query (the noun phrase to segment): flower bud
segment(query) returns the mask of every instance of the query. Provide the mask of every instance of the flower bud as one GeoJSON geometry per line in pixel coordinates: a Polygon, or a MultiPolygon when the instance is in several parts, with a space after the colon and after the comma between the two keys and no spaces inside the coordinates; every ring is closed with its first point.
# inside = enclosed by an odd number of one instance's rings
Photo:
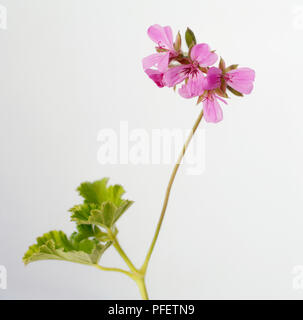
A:
{"type": "Polygon", "coordinates": [[[180,51],[181,47],[181,36],[179,31],[176,37],[176,39],[174,43],[174,48],[177,52],[180,51]]]}
{"type": "Polygon", "coordinates": [[[235,95],[238,96],[243,97],[243,94],[241,93],[229,86],[227,86],[227,89],[235,95]]]}
{"type": "Polygon", "coordinates": [[[233,64],[235,65],[231,65],[225,69],[225,73],[226,73],[232,70],[237,69],[239,65],[237,64],[233,64]]]}
{"type": "Polygon", "coordinates": [[[223,74],[226,68],[226,66],[225,62],[221,56],[219,66],[219,68],[222,70],[223,74]]]}
{"type": "Polygon", "coordinates": [[[196,39],[194,34],[192,30],[188,28],[187,29],[185,34],[185,38],[188,48],[191,49],[195,44],[196,46],[196,39]]]}
{"type": "Polygon", "coordinates": [[[227,92],[222,91],[221,88],[216,88],[215,91],[215,93],[219,96],[223,98],[229,98],[227,94],[225,93],[227,92]]]}

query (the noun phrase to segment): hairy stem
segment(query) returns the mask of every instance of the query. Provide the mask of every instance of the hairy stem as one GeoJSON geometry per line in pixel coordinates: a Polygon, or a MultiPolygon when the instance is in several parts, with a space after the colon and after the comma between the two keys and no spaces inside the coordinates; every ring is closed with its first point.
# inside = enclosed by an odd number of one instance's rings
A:
{"type": "Polygon", "coordinates": [[[172,172],[167,188],[163,205],[161,212],[160,218],[158,222],[157,226],[152,242],[150,246],[141,270],[145,275],[151,256],[158,238],[163,221],[167,207],[170,195],[171,189],[175,179],[176,175],[186,151],[203,117],[203,110],[202,110],[197,119],[184,145],[176,163],[172,172]]]}

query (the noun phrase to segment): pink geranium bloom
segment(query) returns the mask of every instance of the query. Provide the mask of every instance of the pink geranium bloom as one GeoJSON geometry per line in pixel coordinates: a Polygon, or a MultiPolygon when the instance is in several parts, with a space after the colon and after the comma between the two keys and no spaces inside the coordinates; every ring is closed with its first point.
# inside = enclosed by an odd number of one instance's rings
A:
{"type": "Polygon", "coordinates": [[[210,47],[206,44],[198,44],[193,47],[190,53],[190,64],[181,65],[171,68],[165,72],[164,77],[165,82],[168,87],[172,87],[181,82],[187,78],[204,78],[203,72],[198,67],[207,67],[213,65],[217,61],[218,57],[215,53],[210,51],[210,47]]]}
{"type": "Polygon", "coordinates": [[[203,101],[203,108],[205,121],[215,123],[220,122],[223,118],[223,112],[220,105],[219,104],[218,99],[226,104],[227,104],[226,101],[221,98],[212,92],[209,92],[203,101]]]}
{"type": "Polygon", "coordinates": [[[187,83],[182,85],[178,92],[183,98],[187,98],[187,99],[199,96],[203,93],[204,89],[203,88],[203,84],[205,79],[204,76],[197,76],[199,77],[194,76],[189,79],[187,83]]]}
{"type": "Polygon", "coordinates": [[[228,98],[226,90],[230,91],[237,96],[251,93],[253,89],[253,83],[255,79],[255,74],[254,70],[247,68],[237,68],[237,64],[226,67],[225,61],[221,58],[218,68],[213,66],[218,58],[217,54],[211,50],[208,44],[203,43],[190,45],[197,42],[193,33],[188,27],[185,34],[185,38],[189,48],[188,52],[181,51],[181,37],[179,33],[174,44],[173,40],[172,31],[169,26],[163,27],[159,25],[153,25],[148,30],[148,35],[157,45],[156,49],[157,53],[151,55],[143,59],[143,66],[146,73],[156,84],[160,88],[166,86],[175,88],[179,83],[181,85],[178,91],[181,96],[187,99],[198,97],[197,103],[203,102],[204,117],[207,122],[217,123],[223,119],[223,112],[219,102],[227,103],[222,98],[228,98]]]}
{"type": "Polygon", "coordinates": [[[182,97],[187,98],[191,98],[202,95],[205,90],[213,90],[221,86],[221,78],[222,72],[219,68],[213,67],[209,69],[206,77],[205,78],[203,74],[198,73],[195,75],[189,78],[188,82],[182,86],[179,90],[179,93],[182,97]]]}
{"type": "Polygon", "coordinates": [[[167,70],[170,60],[179,55],[174,48],[172,29],[168,26],[163,27],[157,24],[150,26],[147,32],[149,37],[153,41],[157,44],[156,48],[163,52],[159,52],[146,57],[142,61],[144,70],[148,69],[152,67],[156,67],[161,73],[167,70]]]}
{"type": "Polygon", "coordinates": [[[240,69],[235,69],[230,71],[224,75],[224,77],[228,85],[239,92],[245,94],[249,94],[252,92],[253,88],[253,82],[255,79],[255,71],[249,68],[238,68],[240,69]]]}
{"type": "Polygon", "coordinates": [[[145,72],[149,77],[151,79],[155,82],[157,86],[161,88],[165,86],[163,79],[163,73],[157,70],[151,69],[146,69],[145,72]]]}
{"type": "Polygon", "coordinates": [[[218,68],[214,67],[211,67],[208,71],[204,82],[203,85],[204,90],[213,90],[219,87],[220,87],[221,83],[222,70],[218,68]]]}

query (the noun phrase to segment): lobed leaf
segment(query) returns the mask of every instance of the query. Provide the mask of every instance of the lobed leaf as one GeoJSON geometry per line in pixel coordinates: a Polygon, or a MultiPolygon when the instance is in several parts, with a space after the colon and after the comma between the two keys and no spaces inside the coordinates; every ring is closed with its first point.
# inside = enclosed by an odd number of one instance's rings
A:
{"type": "Polygon", "coordinates": [[[109,201],[113,202],[118,207],[123,201],[121,197],[125,192],[121,185],[115,185],[107,187],[108,178],[104,178],[101,180],[99,180],[92,183],[88,182],[85,182],[80,185],[77,190],[79,191],[80,195],[84,198],[84,202],[86,203],[100,205],[105,201],[109,201]]]}
{"type": "Polygon", "coordinates": [[[118,208],[113,203],[108,201],[104,202],[101,206],[97,207],[86,204],[76,206],[69,210],[74,213],[71,217],[71,219],[79,224],[97,225],[106,229],[112,228],[117,221],[122,215],[134,202],[128,200],[124,200],[118,208]]]}
{"type": "Polygon", "coordinates": [[[119,185],[107,186],[108,179],[106,178],[93,182],[86,182],[81,184],[78,189],[79,193],[84,199],[83,203],[70,209],[72,213],[72,220],[77,223],[77,230],[68,238],[63,231],[51,231],[36,239],[37,243],[29,247],[23,258],[24,263],[27,264],[34,261],[54,259],[92,265],[97,263],[104,252],[112,243],[108,233],[103,231],[109,231],[109,228],[114,235],[118,232],[115,223],[127,209],[131,206],[133,202],[128,200],[122,199],[122,197],[125,192],[122,186],[119,185]]]}
{"type": "Polygon", "coordinates": [[[112,228],[116,222],[122,215],[133,203],[133,201],[122,199],[122,196],[125,192],[122,186],[119,185],[107,186],[108,178],[103,179],[92,183],[86,182],[81,184],[78,189],[79,193],[84,199],[84,204],[75,206],[69,210],[73,213],[71,219],[79,224],[88,224],[97,225],[106,229],[112,228]]]}
{"type": "Polygon", "coordinates": [[[94,232],[92,226],[79,226],[78,231],[71,235],[70,239],[61,231],[51,231],[37,238],[37,243],[29,247],[23,258],[23,261],[25,265],[31,262],[42,260],[61,260],[91,265],[98,263],[102,255],[111,244],[110,241],[102,245],[96,238],[89,238],[94,236],[94,232]]]}

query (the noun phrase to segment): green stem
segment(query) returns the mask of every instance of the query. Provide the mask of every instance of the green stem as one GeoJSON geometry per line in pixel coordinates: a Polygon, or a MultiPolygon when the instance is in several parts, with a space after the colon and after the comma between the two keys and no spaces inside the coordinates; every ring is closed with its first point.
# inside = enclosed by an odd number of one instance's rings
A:
{"type": "Polygon", "coordinates": [[[167,207],[171,190],[174,181],[182,160],[189,145],[203,117],[203,110],[202,110],[197,119],[193,127],[191,132],[184,145],[172,172],[167,188],[163,205],[161,213],[153,239],[148,251],[144,262],[142,266],[141,271],[145,275],[151,256],[158,238],[163,221],[167,207]]]}
{"type": "Polygon", "coordinates": [[[115,248],[127,265],[132,272],[136,274],[138,271],[134,265],[128,257],[120,245],[115,235],[109,229],[108,233],[112,241],[115,248]]]}
{"type": "Polygon", "coordinates": [[[140,278],[137,278],[139,279],[135,280],[139,289],[141,296],[143,300],[149,300],[148,293],[146,288],[145,281],[144,277],[140,278]]]}
{"type": "Polygon", "coordinates": [[[108,271],[119,272],[124,274],[130,277],[132,277],[132,273],[129,272],[125,270],[117,268],[110,268],[101,266],[97,264],[93,265],[100,270],[104,271],[108,271]]]}
{"type": "Polygon", "coordinates": [[[146,288],[144,275],[136,273],[135,274],[122,269],[116,268],[114,268],[104,267],[97,264],[93,265],[93,266],[100,270],[105,271],[109,271],[118,272],[122,273],[126,275],[136,282],[137,285],[139,289],[141,296],[143,300],[149,300],[148,293],[146,288]]]}
{"type": "Polygon", "coordinates": [[[151,244],[148,251],[144,262],[140,270],[137,269],[128,257],[120,245],[116,237],[111,230],[108,230],[108,234],[112,242],[114,247],[130,269],[130,272],[122,269],[114,268],[110,268],[104,267],[97,265],[93,265],[101,270],[106,271],[114,271],[122,273],[128,276],[135,281],[139,289],[141,296],[143,300],[149,300],[148,294],[145,283],[145,276],[150,259],[159,235],[167,207],[172,186],[179,168],[182,160],[191,141],[203,117],[203,111],[201,111],[194,125],[192,130],[183,147],[181,152],[175,165],[168,184],[162,209],[159,221],[151,244]]]}
{"type": "Polygon", "coordinates": [[[145,283],[145,273],[143,273],[139,270],[136,268],[120,245],[116,237],[112,232],[111,230],[108,230],[108,234],[112,242],[114,247],[125,262],[129,268],[131,272],[121,269],[115,268],[111,268],[103,267],[99,265],[94,265],[99,269],[105,271],[114,271],[122,273],[128,276],[133,280],[135,281],[139,289],[141,296],[143,300],[149,300],[148,295],[145,283]]]}

